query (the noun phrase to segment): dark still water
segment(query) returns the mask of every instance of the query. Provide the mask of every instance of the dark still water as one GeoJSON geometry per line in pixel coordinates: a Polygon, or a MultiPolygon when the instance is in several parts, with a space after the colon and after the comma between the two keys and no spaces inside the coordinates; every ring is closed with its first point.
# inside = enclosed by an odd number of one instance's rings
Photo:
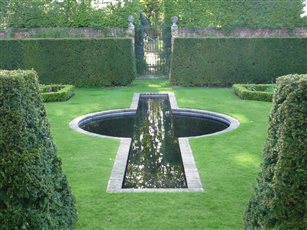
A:
{"type": "Polygon", "coordinates": [[[178,137],[189,137],[209,134],[221,131],[230,126],[227,122],[218,117],[213,117],[209,114],[196,112],[185,110],[174,110],[172,114],[168,95],[153,95],[141,94],[138,106],[137,111],[127,111],[104,115],[92,119],[92,120],[81,122],[80,128],[93,133],[116,137],[127,137],[132,138],[124,180],[122,186],[124,188],[187,188],[187,184],[186,180],[178,141],[178,137]]]}
{"type": "Polygon", "coordinates": [[[173,114],[174,126],[174,132],[176,137],[189,137],[205,135],[210,134],[221,131],[229,127],[229,124],[227,124],[219,120],[215,120],[212,118],[208,118],[201,116],[193,115],[195,116],[178,114],[173,114]]]}
{"type": "Polygon", "coordinates": [[[125,176],[123,184],[123,188],[185,188],[187,187],[178,140],[174,135],[174,127],[171,110],[170,103],[167,96],[159,96],[141,95],[139,101],[138,107],[135,118],[134,129],[125,176]]]}
{"type": "MultiPolygon", "coordinates": [[[[221,131],[227,128],[229,125],[224,122],[210,118],[194,115],[189,114],[187,115],[173,113],[173,121],[174,133],[175,137],[188,137],[199,136],[213,133],[221,131]]],[[[90,132],[102,135],[117,137],[126,137],[130,138],[133,136],[135,124],[135,115],[130,113],[128,114],[122,115],[100,119],[86,123],[80,126],[83,129],[90,132]]]]}
{"type": "Polygon", "coordinates": [[[111,117],[100,119],[86,123],[79,127],[83,129],[90,132],[102,135],[117,137],[124,137],[131,138],[133,134],[134,125],[135,121],[135,115],[134,115],[127,114],[123,115],[111,117]]]}

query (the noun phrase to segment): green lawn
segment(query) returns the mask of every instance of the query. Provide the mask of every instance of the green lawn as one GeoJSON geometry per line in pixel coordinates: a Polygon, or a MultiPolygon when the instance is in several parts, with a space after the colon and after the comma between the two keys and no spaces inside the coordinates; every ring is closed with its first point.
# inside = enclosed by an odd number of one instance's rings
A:
{"type": "Polygon", "coordinates": [[[79,215],[78,229],[225,229],[242,229],[242,213],[253,190],[262,155],[271,103],[265,102],[240,100],[229,88],[170,88],[168,82],[163,80],[137,80],[130,87],[83,89],[75,89],[76,95],[67,102],[51,103],[46,104],[49,119],[53,136],[63,163],[63,169],[68,178],[74,194],[76,198],[79,215]],[[231,132],[211,137],[194,139],[190,141],[198,169],[205,189],[204,193],[132,193],[116,194],[106,193],[107,185],[119,143],[117,140],[97,138],[84,135],[71,130],[68,125],[71,120],[78,116],[92,112],[118,108],[125,108],[130,106],[132,98],[134,92],[152,92],[166,91],[174,92],[180,107],[203,109],[228,114],[238,119],[241,123],[239,128],[231,132]]]}

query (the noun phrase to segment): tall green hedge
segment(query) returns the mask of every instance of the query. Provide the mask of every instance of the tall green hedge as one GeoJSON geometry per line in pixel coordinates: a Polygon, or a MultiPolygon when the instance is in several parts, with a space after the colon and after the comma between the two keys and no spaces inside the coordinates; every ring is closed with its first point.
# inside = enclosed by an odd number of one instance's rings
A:
{"type": "Polygon", "coordinates": [[[302,12],[303,4],[303,0],[225,0],[221,1],[215,0],[187,0],[183,1],[175,0],[166,0],[164,3],[164,13],[165,19],[170,25],[170,18],[173,16],[179,16],[179,26],[184,27],[206,27],[210,26],[218,28],[235,28],[239,27],[256,28],[283,28],[306,27],[307,23],[307,17],[301,19],[300,15],[302,12]]]}
{"type": "Polygon", "coordinates": [[[192,86],[215,85],[231,85],[235,83],[271,83],[275,81],[276,76],[280,76],[292,73],[305,73],[307,70],[307,53],[305,47],[307,47],[307,38],[175,38],[170,77],[172,84],[177,85],[192,86]]]}
{"type": "Polygon", "coordinates": [[[274,103],[269,122],[268,136],[264,150],[262,170],[258,177],[258,183],[253,196],[250,200],[247,208],[244,214],[244,221],[245,229],[307,229],[306,215],[306,189],[307,173],[306,169],[307,149],[306,141],[307,139],[307,125],[306,121],[307,113],[307,74],[303,75],[288,75],[277,79],[277,90],[273,99],[274,103]]]}
{"type": "Polygon", "coordinates": [[[20,68],[23,69],[30,69],[32,68],[38,72],[40,82],[46,84],[71,84],[80,87],[92,87],[109,86],[126,85],[132,82],[136,75],[133,46],[131,39],[29,39],[25,40],[0,40],[0,68],[12,70],[20,68]]]}
{"type": "Polygon", "coordinates": [[[53,142],[46,116],[46,112],[41,98],[39,93],[39,89],[36,72],[32,71],[9,71],[1,70],[0,73],[0,229],[6,230],[15,229],[73,229],[75,225],[77,217],[75,205],[75,201],[73,197],[67,180],[61,169],[61,162],[56,153],[56,148],[53,142]]]}

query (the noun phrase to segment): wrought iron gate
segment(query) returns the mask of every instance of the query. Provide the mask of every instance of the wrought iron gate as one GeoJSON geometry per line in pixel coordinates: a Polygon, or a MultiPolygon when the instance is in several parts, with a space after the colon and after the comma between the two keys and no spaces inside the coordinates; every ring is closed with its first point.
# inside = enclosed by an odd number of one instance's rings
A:
{"type": "Polygon", "coordinates": [[[140,26],[135,28],[135,51],[137,71],[138,75],[151,75],[155,76],[168,75],[170,67],[171,43],[171,27],[157,26],[153,27],[149,26],[140,26]]]}

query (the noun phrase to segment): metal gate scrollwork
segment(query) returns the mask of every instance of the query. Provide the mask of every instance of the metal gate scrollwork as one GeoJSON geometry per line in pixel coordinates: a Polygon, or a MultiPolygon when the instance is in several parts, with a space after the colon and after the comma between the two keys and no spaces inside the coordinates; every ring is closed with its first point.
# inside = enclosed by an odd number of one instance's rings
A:
{"type": "Polygon", "coordinates": [[[168,75],[170,66],[171,44],[171,26],[150,26],[145,18],[141,16],[141,25],[135,27],[135,51],[137,71],[138,75],[145,76],[151,75],[152,76],[163,76],[168,75]]]}

